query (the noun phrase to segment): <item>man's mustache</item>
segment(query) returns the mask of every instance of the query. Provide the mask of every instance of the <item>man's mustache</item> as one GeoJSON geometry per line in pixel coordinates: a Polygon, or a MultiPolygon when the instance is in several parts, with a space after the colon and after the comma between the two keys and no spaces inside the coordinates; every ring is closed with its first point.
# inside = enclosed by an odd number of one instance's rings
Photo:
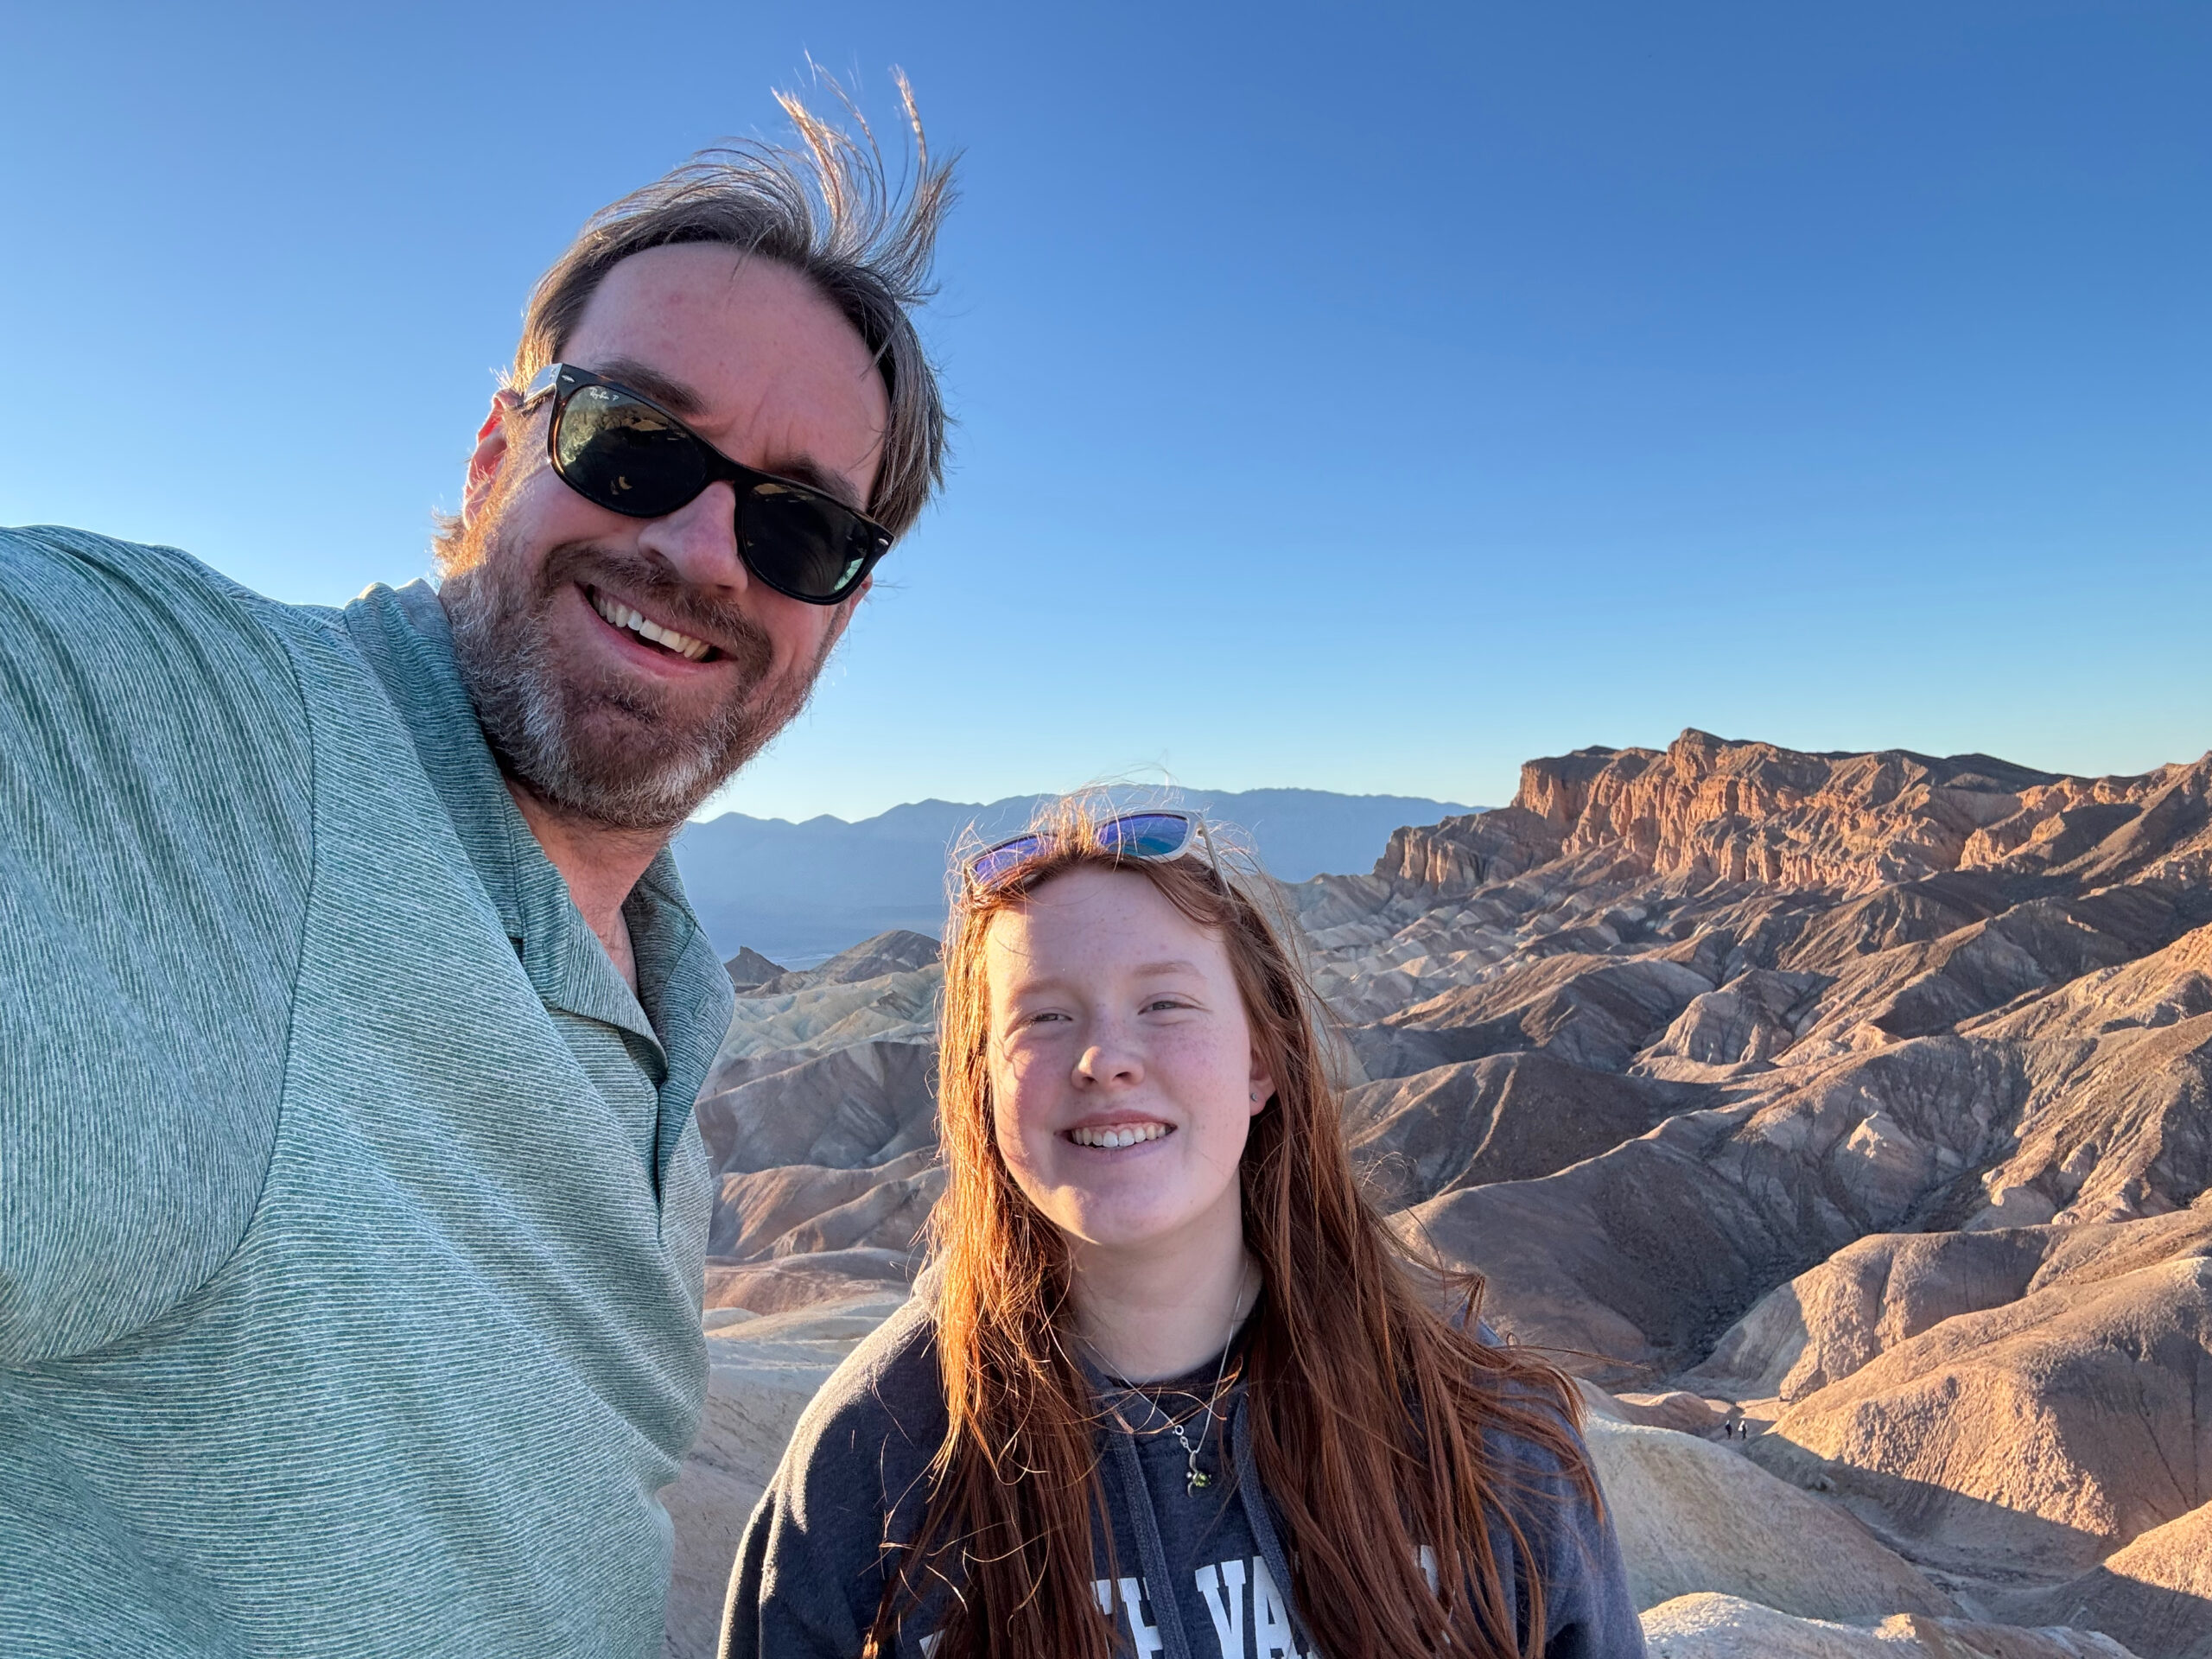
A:
{"type": "Polygon", "coordinates": [[[607,590],[652,606],[657,620],[712,643],[749,677],[766,673],[773,662],[774,645],[764,627],[737,607],[709,598],[697,588],[677,578],[662,563],[583,542],[560,543],[549,552],[541,569],[541,603],[570,583],[607,590]]]}

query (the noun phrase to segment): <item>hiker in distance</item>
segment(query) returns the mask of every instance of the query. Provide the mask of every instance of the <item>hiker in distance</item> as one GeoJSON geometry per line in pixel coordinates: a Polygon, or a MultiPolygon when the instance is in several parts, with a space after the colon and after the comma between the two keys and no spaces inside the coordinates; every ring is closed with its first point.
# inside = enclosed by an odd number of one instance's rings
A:
{"type": "Polygon", "coordinates": [[[1155,811],[1101,818],[1077,802],[969,861],[948,931],[938,1100],[948,1185],[932,1216],[933,1263],[912,1300],[850,1355],[811,1402],[741,1543],[725,1613],[721,1659],[1640,1659],[1644,1643],[1618,1546],[1576,1426],[1578,1395],[1559,1371],[1429,1310],[1402,1247],[1365,1200],[1345,1151],[1339,1102],[1325,1077],[1316,1003],[1252,880],[1200,818],[1155,811]]]}
{"type": "Polygon", "coordinates": [[[889,189],[871,141],[784,99],[802,143],[712,152],[599,212],[531,295],[515,363],[469,457],[464,507],[435,544],[442,586],[374,587],[341,610],[272,603],[179,553],[56,528],[0,532],[0,1653],[163,1656],[655,1655],[660,1649],[672,1535],[656,1493],[675,1477],[702,1415],[707,1370],[700,1317],[709,1173],[692,1105],[731,1013],[728,982],[688,907],[666,845],[690,811],[796,715],[883,557],[938,484],[944,424],[935,377],[913,327],[950,178],[925,152],[911,188],[889,189]]]}

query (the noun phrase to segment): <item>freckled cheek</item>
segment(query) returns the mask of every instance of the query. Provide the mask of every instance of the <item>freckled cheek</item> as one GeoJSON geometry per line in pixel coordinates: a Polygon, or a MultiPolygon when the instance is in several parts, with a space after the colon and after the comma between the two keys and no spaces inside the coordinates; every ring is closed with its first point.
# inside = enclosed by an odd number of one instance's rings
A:
{"type": "Polygon", "coordinates": [[[1014,1167],[1026,1166],[1032,1161],[1026,1141],[1040,1138],[1043,1133],[1037,1123],[1049,1107],[1036,1067],[1017,1060],[994,1062],[991,1073],[995,1110],[995,1135],[1002,1157],[1014,1167]]]}
{"type": "Polygon", "coordinates": [[[1162,1043],[1155,1052],[1154,1067],[1163,1083],[1171,1083],[1174,1091],[1186,1095],[1192,1107],[1201,1109],[1243,1103],[1248,1090],[1249,1044],[1233,1046],[1208,1036],[1186,1041],[1162,1043]]]}

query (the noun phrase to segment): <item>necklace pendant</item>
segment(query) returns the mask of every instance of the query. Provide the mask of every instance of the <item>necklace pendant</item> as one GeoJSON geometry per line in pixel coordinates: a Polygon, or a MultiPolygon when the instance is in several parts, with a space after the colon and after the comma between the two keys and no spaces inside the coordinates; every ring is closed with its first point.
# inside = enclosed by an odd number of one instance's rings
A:
{"type": "Polygon", "coordinates": [[[1186,1490],[1192,1496],[1211,1486],[1212,1476],[1198,1468],[1194,1454],[1191,1459],[1186,1475],[1186,1490]]]}

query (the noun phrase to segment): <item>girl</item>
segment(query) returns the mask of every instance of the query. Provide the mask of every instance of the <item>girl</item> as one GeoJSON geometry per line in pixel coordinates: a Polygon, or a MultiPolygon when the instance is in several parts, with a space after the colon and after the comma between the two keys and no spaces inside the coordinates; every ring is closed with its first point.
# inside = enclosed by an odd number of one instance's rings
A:
{"type": "Polygon", "coordinates": [[[1346,1154],[1312,997],[1249,880],[1217,856],[1206,825],[1179,812],[1097,817],[1065,803],[1039,830],[970,859],[947,933],[938,1103],[948,1187],[932,1218],[936,1263],[912,1300],[848,1358],[810,1405],[741,1547],[724,1624],[723,1659],[1262,1659],[1642,1655],[1643,1645],[1612,1533],[1576,1431],[1575,1395],[1560,1374],[1430,1312],[1397,1241],[1364,1201],[1346,1154]]]}

